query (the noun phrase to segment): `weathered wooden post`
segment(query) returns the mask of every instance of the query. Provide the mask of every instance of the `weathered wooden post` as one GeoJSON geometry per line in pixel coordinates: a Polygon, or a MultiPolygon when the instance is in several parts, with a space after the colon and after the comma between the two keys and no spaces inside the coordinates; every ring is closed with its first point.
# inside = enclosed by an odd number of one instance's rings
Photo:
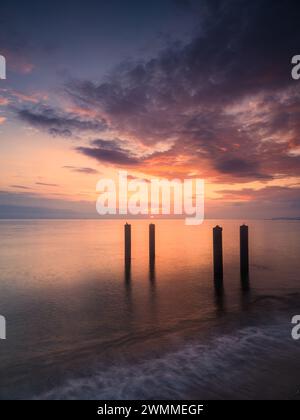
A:
{"type": "Polygon", "coordinates": [[[125,243],[125,261],[126,265],[129,264],[130,264],[131,258],[131,225],[127,223],[124,225],[125,243]]]}
{"type": "Polygon", "coordinates": [[[153,264],[155,260],[155,224],[151,223],[149,226],[149,257],[150,265],[154,265],[153,264]]]}
{"type": "Polygon", "coordinates": [[[248,226],[244,224],[240,227],[240,268],[241,278],[243,279],[247,279],[249,275],[249,256],[248,235],[248,226]]]}
{"type": "Polygon", "coordinates": [[[218,226],[217,226],[213,228],[213,252],[214,274],[214,278],[217,286],[221,285],[222,284],[223,276],[223,260],[222,239],[222,227],[218,226]]]}

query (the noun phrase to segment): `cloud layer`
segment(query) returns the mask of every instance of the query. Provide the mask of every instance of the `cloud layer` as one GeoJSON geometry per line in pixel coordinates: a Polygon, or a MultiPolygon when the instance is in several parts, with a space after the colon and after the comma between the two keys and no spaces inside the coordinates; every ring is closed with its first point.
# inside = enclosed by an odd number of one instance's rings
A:
{"type": "MultiPolygon", "coordinates": [[[[255,182],[260,185],[260,189],[276,203],[275,194],[285,196],[280,188],[287,188],[293,196],[295,189],[281,185],[283,180],[300,177],[300,84],[291,78],[291,58],[300,51],[300,9],[298,1],[260,0],[210,0],[192,1],[175,2],[181,9],[198,17],[197,29],[190,38],[169,44],[151,56],[134,58],[123,62],[98,80],[86,78],[80,79],[69,78],[62,92],[66,106],[58,107],[45,101],[19,103],[13,110],[20,120],[52,135],[78,140],[77,146],[73,146],[78,153],[101,164],[132,168],[142,173],[170,177],[187,177],[191,172],[215,184],[237,184],[255,182]],[[278,183],[278,189],[268,186],[269,182],[278,183]]],[[[89,174],[95,173],[92,168],[74,166],[67,167],[72,171],[89,174]]],[[[257,190],[245,188],[244,192],[257,201],[257,190]]]]}

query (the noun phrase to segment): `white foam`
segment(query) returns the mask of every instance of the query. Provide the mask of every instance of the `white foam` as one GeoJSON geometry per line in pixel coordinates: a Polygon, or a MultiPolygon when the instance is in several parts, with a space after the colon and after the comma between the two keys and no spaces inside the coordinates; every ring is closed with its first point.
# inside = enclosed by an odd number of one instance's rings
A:
{"type": "Polygon", "coordinates": [[[285,341],[288,336],[282,329],[281,325],[263,328],[249,327],[239,330],[236,334],[217,337],[209,344],[203,344],[199,343],[187,345],[175,352],[171,352],[160,357],[151,359],[138,364],[116,365],[104,370],[97,369],[94,375],[89,377],[70,380],[64,385],[38,396],[39,399],[176,399],[187,398],[195,393],[201,398],[224,398],[236,395],[240,397],[251,398],[251,384],[255,382],[255,376],[259,369],[265,369],[266,377],[272,367],[270,363],[270,356],[280,358],[289,357],[291,348],[295,343],[285,341]]]}

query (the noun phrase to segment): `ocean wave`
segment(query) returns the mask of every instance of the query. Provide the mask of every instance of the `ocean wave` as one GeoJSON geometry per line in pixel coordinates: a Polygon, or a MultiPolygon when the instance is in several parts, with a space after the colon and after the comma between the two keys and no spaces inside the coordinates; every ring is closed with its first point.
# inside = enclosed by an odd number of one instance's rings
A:
{"type": "Polygon", "coordinates": [[[300,368],[299,356],[300,344],[293,341],[290,336],[290,326],[285,324],[278,324],[270,326],[242,328],[234,333],[217,336],[208,343],[199,342],[185,345],[176,351],[170,352],[158,357],[150,358],[139,363],[116,363],[112,366],[107,368],[99,367],[95,369],[93,374],[85,377],[69,380],[63,385],[35,397],[39,399],[95,399],[100,400],[111,399],[115,400],[122,399],[184,399],[197,398],[201,399],[222,398],[268,398],[270,394],[290,398],[291,382],[285,372],[291,372],[290,367],[287,371],[285,363],[296,363],[300,368]],[[274,377],[282,379],[274,383],[274,377]]]}

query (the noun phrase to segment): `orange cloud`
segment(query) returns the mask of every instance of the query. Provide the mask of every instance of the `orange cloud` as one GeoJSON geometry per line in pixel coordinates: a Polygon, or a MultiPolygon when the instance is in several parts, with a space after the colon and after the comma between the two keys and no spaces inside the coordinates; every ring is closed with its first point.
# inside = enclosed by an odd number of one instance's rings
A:
{"type": "Polygon", "coordinates": [[[39,101],[39,100],[36,95],[29,95],[19,92],[15,91],[11,94],[21,102],[25,102],[38,103],[39,101]]]}
{"type": "Polygon", "coordinates": [[[8,104],[9,102],[10,101],[6,98],[0,97],[0,106],[4,106],[8,104]]]}

